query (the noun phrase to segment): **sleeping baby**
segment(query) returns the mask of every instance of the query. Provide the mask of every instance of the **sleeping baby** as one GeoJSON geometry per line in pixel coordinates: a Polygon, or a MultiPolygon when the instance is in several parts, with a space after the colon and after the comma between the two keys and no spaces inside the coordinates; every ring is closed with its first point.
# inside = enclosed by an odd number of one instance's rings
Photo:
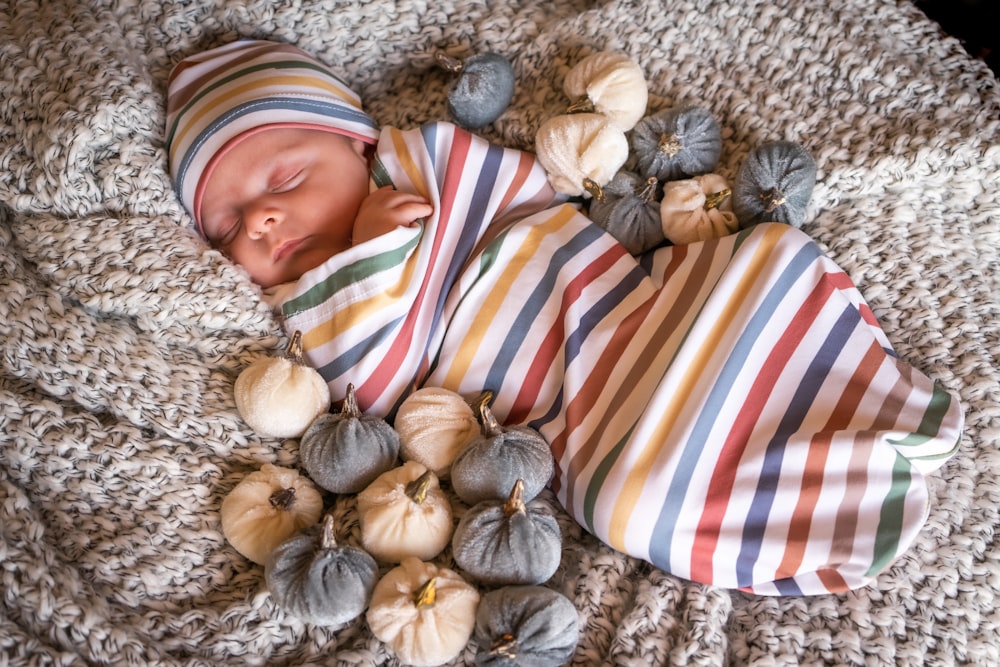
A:
{"type": "Polygon", "coordinates": [[[306,357],[341,398],[354,383],[361,408],[390,418],[408,393],[428,385],[463,393],[494,392],[493,412],[504,422],[530,425],[547,439],[557,463],[552,488],[569,514],[608,545],[689,580],[769,595],[833,593],[865,585],[909,546],[928,516],[927,475],[942,465],[958,447],[963,419],[958,400],[898,357],[852,281],[805,234],[787,225],[767,223],[703,243],[663,246],[635,258],[550,186],[534,155],[489,143],[450,123],[438,122],[407,130],[377,126],[345,82],[329,67],[293,46],[266,41],[239,41],[189,58],[177,65],[169,81],[166,138],[174,185],[203,237],[246,270],[281,314],[287,331],[301,331],[306,357]]]}

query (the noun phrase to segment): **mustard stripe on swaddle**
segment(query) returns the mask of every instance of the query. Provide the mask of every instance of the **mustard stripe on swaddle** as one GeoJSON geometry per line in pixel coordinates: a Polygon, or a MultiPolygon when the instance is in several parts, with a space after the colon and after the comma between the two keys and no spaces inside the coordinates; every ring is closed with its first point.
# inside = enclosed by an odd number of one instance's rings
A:
{"type": "Polygon", "coordinates": [[[353,382],[363,407],[390,417],[404,396],[419,386],[443,386],[466,394],[492,389],[496,414],[505,421],[531,424],[548,439],[558,464],[553,489],[571,516],[610,545],[688,579],[766,594],[822,594],[864,585],[910,544],[925,520],[928,496],[924,477],[955,451],[963,419],[957,401],[894,355],[874,316],[847,276],[802,233],[785,225],[765,224],[719,240],[661,249],[635,259],[603,231],[553,194],[537,164],[526,154],[489,145],[446,123],[410,131],[384,130],[379,146],[374,180],[430,197],[436,212],[419,227],[398,229],[376,241],[355,247],[304,277],[285,310],[287,328],[303,330],[308,355],[340,397],[353,382]]]}

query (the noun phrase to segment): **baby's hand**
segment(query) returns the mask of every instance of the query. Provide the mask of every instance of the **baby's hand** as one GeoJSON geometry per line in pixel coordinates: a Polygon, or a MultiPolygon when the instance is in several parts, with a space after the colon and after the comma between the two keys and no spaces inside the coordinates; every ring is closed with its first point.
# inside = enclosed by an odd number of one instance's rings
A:
{"type": "Polygon", "coordinates": [[[420,219],[431,215],[434,209],[429,202],[419,195],[398,191],[389,186],[385,186],[368,195],[362,202],[353,228],[352,243],[358,244],[386,233],[399,226],[410,226],[420,219]]]}

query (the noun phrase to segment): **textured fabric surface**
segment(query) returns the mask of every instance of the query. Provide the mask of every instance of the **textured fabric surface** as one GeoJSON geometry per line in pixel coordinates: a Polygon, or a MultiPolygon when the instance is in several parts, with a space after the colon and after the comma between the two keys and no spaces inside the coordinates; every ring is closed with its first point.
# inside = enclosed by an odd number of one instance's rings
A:
{"type": "MultiPolygon", "coordinates": [[[[650,82],[650,109],[696,100],[711,107],[724,131],[720,172],[731,179],[750,149],[771,138],[801,141],[817,159],[818,179],[804,228],[857,282],[900,356],[960,395],[968,415],[961,451],[932,479],[930,518],[915,545],[869,588],[838,596],[766,599],[687,583],[603,547],[561,514],[566,543],[562,565],[550,583],[576,604],[583,627],[573,664],[865,664],[1000,664],[1000,551],[997,546],[1000,460],[1000,277],[1000,89],[989,71],[908,4],[865,0],[716,3],[653,0],[520,2],[212,2],[21,0],[0,5],[0,397],[0,653],[6,664],[313,665],[394,664],[362,620],[337,628],[308,627],[278,611],[263,586],[262,572],[225,543],[219,525],[220,500],[240,479],[266,462],[295,465],[296,443],[259,439],[243,424],[234,408],[232,386],[240,368],[280,347],[279,328],[244,273],[198,242],[169,182],[163,145],[164,94],[168,72],[182,57],[241,36],[283,39],[339,64],[378,122],[405,127],[446,116],[447,75],[434,67],[433,51],[444,46],[453,56],[493,49],[510,57],[519,81],[511,107],[484,135],[506,145],[530,149],[535,129],[567,104],[558,84],[575,61],[596,50],[621,49],[639,59],[650,82]]],[[[343,540],[359,540],[354,498],[330,498],[343,540]]],[[[471,646],[455,664],[475,660],[471,646]]]]}

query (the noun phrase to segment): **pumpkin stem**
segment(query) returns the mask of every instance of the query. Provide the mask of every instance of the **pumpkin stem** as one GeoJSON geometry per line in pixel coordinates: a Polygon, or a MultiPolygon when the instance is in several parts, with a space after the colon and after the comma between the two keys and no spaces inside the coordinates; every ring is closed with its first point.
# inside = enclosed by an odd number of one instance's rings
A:
{"type": "Polygon", "coordinates": [[[321,534],[321,545],[322,549],[327,550],[333,549],[337,547],[334,525],[333,515],[329,514],[325,517],[321,534]]]}
{"type": "Polygon", "coordinates": [[[669,135],[665,134],[661,134],[657,147],[659,152],[666,157],[673,157],[683,149],[683,145],[679,137],[673,134],[669,135]]]}
{"type": "Polygon", "coordinates": [[[487,401],[483,401],[478,406],[482,435],[487,438],[493,437],[502,433],[502,428],[489,406],[487,401]]]}
{"type": "Polygon", "coordinates": [[[417,478],[406,485],[404,493],[415,503],[420,505],[425,501],[432,479],[433,473],[431,470],[427,470],[417,478]]]}
{"type": "Polygon", "coordinates": [[[650,202],[652,200],[655,193],[658,180],[655,176],[652,176],[647,179],[645,184],[638,194],[639,199],[645,204],[650,202]]]}
{"type": "Polygon", "coordinates": [[[518,645],[516,637],[510,633],[505,633],[492,642],[490,651],[490,655],[497,656],[509,660],[516,660],[518,655],[517,651],[518,645]]]}
{"type": "Polygon", "coordinates": [[[708,210],[719,207],[724,201],[730,197],[732,193],[731,189],[727,188],[718,192],[707,194],[705,202],[703,206],[704,210],[708,210]]]}
{"type": "Polygon", "coordinates": [[[353,384],[349,382],[347,389],[347,393],[341,409],[341,413],[348,417],[359,418],[361,417],[361,412],[357,400],[356,391],[353,384]]]}
{"type": "Polygon", "coordinates": [[[507,500],[502,507],[505,516],[509,517],[518,512],[524,512],[526,509],[524,498],[524,483],[523,479],[517,479],[507,500]]]}
{"type": "Polygon", "coordinates": [[[433,606],[436,602],[436,577],[432,577],[414,592],[413,598],[415,606],[419,609],[433,606]]]}
{"type": "Polygon", "coordinates": [[[580,97],[569,105],[566,110],[566,113],[570,114],[579,113],[590,113],[594,111],[595,107],[593,101],[586,95],[580,97]]]}
{"type": "Polygon", "coordinates": [[[584,179],[582,184],[585,191],[589,193],[595,199],[600,202],[605,202],[605,195],[602,186],[594,180],[588,177],[584,179]]]}
{"type": "Polygon", "coordinates": [[[464,63],[459,59],[450,56],[442,51],[437,51],[434,56],[437,63],[440,67],[452,73],[460,73],[464,67],[464,63]]]}
{"type": "Polygon", "coordinates": [[[300,330],[295,330],[289,342],[285,355],[289,360],[298,365],[304,365],[302,338],[302,334],[300,330]]]}
{"type": "Polygon", "coordinates": [[[292,487],[287,487],[274,492],[269,498],[269,502],[272,507],[278,510],[288,510],[294,502],[295,496],[295,489],[292,487]]]}
{"type": "Polygon", "coordinates": [[[786,203],[787,199],[778,189],[772,189],[765,192],[760,193],[759,197],[765,204],[765,211],[770,213],[780,206],[786,203]]]}
{"type": "Polygon", "coordinates": [[[473,399],[465,401],[473,410],[477,414],[481,414],[481,407],[490,403],[494,396],[493,392],[489,390],[485,390],[473,399]]]}

